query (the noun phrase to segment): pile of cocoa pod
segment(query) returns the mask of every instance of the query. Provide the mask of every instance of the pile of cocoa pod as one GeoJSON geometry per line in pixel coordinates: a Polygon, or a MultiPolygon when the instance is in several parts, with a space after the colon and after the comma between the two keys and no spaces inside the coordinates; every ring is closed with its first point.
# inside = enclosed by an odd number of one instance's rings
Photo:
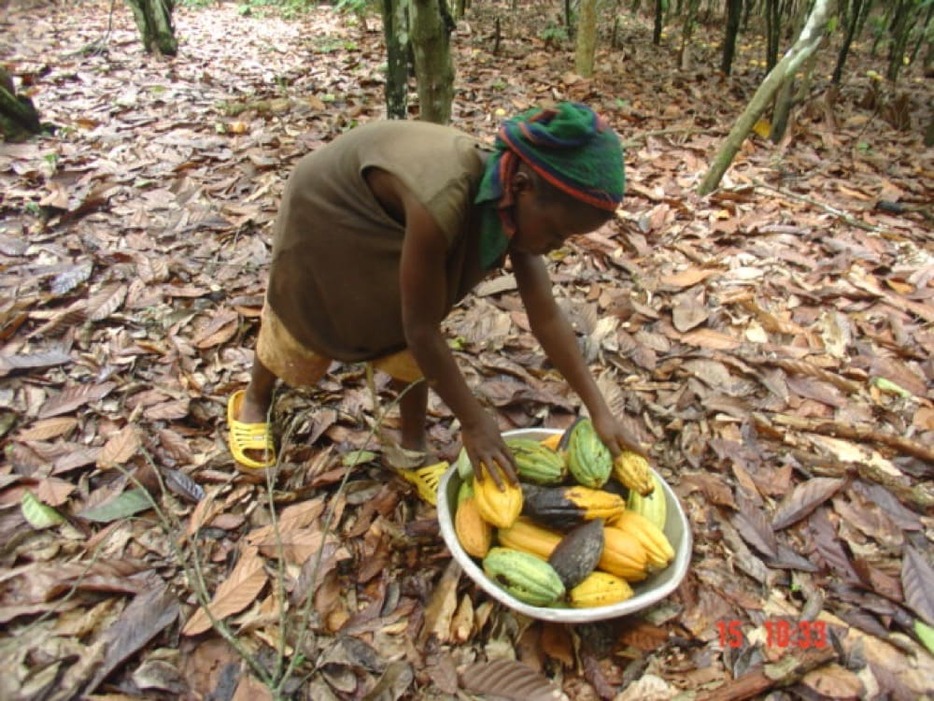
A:
{"type": "Polygon", "coordinates": [[[543,441],[514,437],[505,439],[514,456],[519,483],[501,489],[488,474],[483,480],[474,479],[471,470],[461,470],[462,480],[454,512],[454,530],[463,549],[480,562],[486,576],[516,599],[532,606],[586,608],[614,605],[633,597],[632,584],[669,565],[676,555],[664,531],[667,514],[666,498],[658,479],[643,456],[626,451],[614,460],[587,418],[580,418],[562,434],[556,434],[543,441]]]}

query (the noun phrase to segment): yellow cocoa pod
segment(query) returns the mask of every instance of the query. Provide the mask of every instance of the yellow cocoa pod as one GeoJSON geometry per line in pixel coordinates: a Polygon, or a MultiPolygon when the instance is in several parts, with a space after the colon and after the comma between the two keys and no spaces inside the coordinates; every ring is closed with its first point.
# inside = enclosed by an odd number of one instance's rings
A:
{"type": "Polygon", "coordinates": [[[631,490],[635,491],[644,496],[651,494],[655,488],[655,482],[647,460],[639,454],[624,450],[618,457],[613,460],[613,474],[618,481],[631,490]]]}
{"type": "Polygon", "coordinates": [[[598,569],[623,578],[629,582],[636,582],[644,580],[648,575],[648,558],[645,548],[633,535],[617,528],[608,526],[604,530],[604,549],[598,564],[598,569]]]}
{"type": "Polygon", "coordinates": [[[521,513],[523,504],[523,493],[519,486],[506,483],[501,491],[490,475],[486,474],[483,481],[474,480],[474,497],[480,514],[486,522],[498,528],[508,528],[513,525],[521,513]]]}
{"type": "Polygon", "coordinates": [[[520,516],[511,527],[497,530],[497,541],[502,546],[534,555],[544,560],[548,559],[562,539],[562,534],[546,528],[537,524],[529,518],[520,516]]]}
{"type": "Polygon", "coordinates": [[[491,547],[493,530],[490,524],[483,519],[477,507],[476,498],[471,496],[467,498],[458,505],[455,517],[455,532],[462,547],[470,556],[481,559],[485,557],[491,547]]]}
{"type": "Polygon", "coordinates": [[[651,569],[664,569],[675,558],[675,552],[670,542],[664,532],[648,519],[640,514],[628,510],[623,512],[613,521],[612,526],[630,534],[637,539],[646,551],[648,564],[651,569]]]}
{"type": "Polygon", "coordinates": [[[568,592],[568,603],[573,608],[588,608],[612,605],[625,601],[633,596],[633,590],[625,579],[606,572],[594,571],[579,584],[568,592]]]}

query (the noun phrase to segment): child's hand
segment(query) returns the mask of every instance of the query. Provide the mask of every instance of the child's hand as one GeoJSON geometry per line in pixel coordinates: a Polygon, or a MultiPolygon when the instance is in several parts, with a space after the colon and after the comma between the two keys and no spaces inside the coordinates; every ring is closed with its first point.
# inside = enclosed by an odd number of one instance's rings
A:
{"type": "Polygon", "coordinates": [[[490,475],[499,489],[503,490],[505,486],[503,478],[510,484],[519,484],[513,456],[503,440],[501,435],[494,421],[488,415],[480,426],[469,428],[464,427],[462,439],[465,449],[474,467],[475,479],[482,482],[490,475]]]}
{"type": "Polygon", "coordinates": [[[608,412],[591,417],[591,419],[595,430],[602,441],[610,450],[614,458],[624,451],[634,452],[645,457],[646,452],[642,447],[638,439],[621,424],[608,410],[608,412]]]}

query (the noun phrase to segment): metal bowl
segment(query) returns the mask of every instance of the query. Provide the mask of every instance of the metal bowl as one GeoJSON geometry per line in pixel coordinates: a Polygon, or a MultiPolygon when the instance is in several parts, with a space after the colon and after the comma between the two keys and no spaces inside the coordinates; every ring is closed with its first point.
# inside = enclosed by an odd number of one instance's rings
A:
{"type": "MultiPolygon", "coordinates": [[[[669,485],[658,475],[667,503],[667,517],[664,531],[675,551],[675,558],[666,569],[652,575],[644,581],[633,585],[634,596],[623,602],[607,606],[581,609],[536,607],[519,601],[486,577],[481,567],[462,548],[455,533],[453,519],[461,478],[455,466],[444,474],[439,485],[437,510],[442,537],[455,559],[474,582],[493,598],[508,607],[535,619],[565,623],[582,623],[625,616],[646,608],[665,598],[677,588],[687,573],[692,551],[692,535],[688,521],[677,497],[669,485]]],[[[553,429],[521,429],[503,433],[504,437],[542,440],[561,431],[553,429]]]]}

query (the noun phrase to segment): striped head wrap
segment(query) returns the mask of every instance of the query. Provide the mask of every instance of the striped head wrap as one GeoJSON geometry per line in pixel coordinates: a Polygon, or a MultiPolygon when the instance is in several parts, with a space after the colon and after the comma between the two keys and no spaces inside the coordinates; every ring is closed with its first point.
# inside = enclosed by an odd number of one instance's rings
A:
{"type": "Polygon", "coordinates": [[[495,150],[488,161],[475,203],[484,206],[481,242],[481,262],[486,270],[502,257],[515,230],[512,214],[513,196],[509,185],[520,164],[524,162],[549,184],[582,203],[610,212],[615,211],[623,197],[625,179],[621,144],[615,131],[589,107],[578,103],[562,102],[554,107],[532,109],[504,122],[499,129],[494,146],[495,150]]]}

